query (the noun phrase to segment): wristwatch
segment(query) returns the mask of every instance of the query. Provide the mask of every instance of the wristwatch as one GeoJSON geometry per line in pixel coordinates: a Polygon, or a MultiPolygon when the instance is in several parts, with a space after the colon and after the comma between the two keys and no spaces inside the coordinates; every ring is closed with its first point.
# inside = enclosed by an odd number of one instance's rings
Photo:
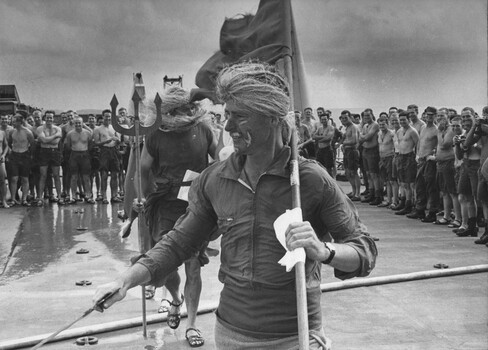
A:
{"type": "Polygon", "coordinates": [[[328,242],[323,242],[325,247],[325,248],[329,250],[329,255],[327,259],[321,262],[324,264],[330,264],[330,263],[333,259],[336,253],[335,248],[332,243],[328,242]]]}

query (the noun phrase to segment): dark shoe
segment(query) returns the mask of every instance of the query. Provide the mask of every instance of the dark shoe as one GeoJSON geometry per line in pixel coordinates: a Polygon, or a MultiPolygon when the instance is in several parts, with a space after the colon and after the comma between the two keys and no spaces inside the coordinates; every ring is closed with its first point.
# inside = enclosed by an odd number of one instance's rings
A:
{"type": "Polygon", "coordinates": [[[483,217],[479,217],[478,215],[477,222],[477,226],[480,227],[485,227],[486,225],[486,223],[483,217]]]}
{"type": "Polygon", "coordinates": [[[384,207],[388,207],[392,204],[388,202],[383,202],[379,204],[376,206],[380,208],[384,207]]]}
{"type": "Polygon", "coordinates": [[[121,197],[116,196],[111,198],[111,203],[120,203],[124,201],[120,198],[121,197]]]}
{"type": "Polygon", "coordinates": [[[422,222],[427,223],[432,223],[437,221],[435,213],[429,213],[425,218],[421,219],[422,222]]]}
{"type": "Polygon", "coordinates": [[[365,196],[362,200],[361,198],[361,203],[368,203],[374,200],[374,197],[370,196],[366,197],[365,196]]]}
{"type": "Polygon", "coordinates": [[[459,229],[457,233],[456,231],[456,235],[459,237],[466,237],[470,236],[473,237],[477,237],[478,232],[478,228],[476,227],[473,228],[459,229]]]}
{"type": "Polygon", "coordinates": [[[369,202],[369,205],[376,206],[382,203],[382,199],[380,197],[376,197],[373,201],[369,202]]]}
{"type": "Polygon", "coordinates": [[[424,219],[425,217],[425,213],[422,211],[417,210],[413,210],[411,213],[406,215],[407,218],[414,219],[424,219]]]}
{"type": "Polygon", "coordinates": [[[406,204],[404,208],[400,210],[395,212],[395,215],[404,215],[409,214],[412,210],[412,204],[410,203],[408,204],[406,204]]]}
{"type": "Polygon", "coordinates": [[[192,347],[199,347],[203,345],[204,345],[204,339],[201,334],[201,331],[195,328],[188,328],[186,331],[185,336],[191,348],[192,347]],[[188,332],[192,332],[194,334],[189,335],[188,332]]]}
{"type": "Polygon", "coordinates": [[[356,196],[354,196],[350,198],[352,202],[353,201],[354,202],[361,201],[361,198],[356,196]]]}
{"type": "Polygon", "coordinates": [[[361,193],[359,194],[363,196],[368,196],[369,194],[369,189],[364,189],[366,190],[361,193]]]}
{"type": "Polygon", "coordinates": [[[478,239],[473,242],[476,244],[487,244],[488,242],[488,231],[485,230],[485,233],[478,239]]]}
{"type": "Polygon", "coordinates": [[[451,231],[456,234],[459,232],[463,232],[467,230],[468,229],[461,224],[458,228],[455,228],[451,231]]]}
{"type": "Polygon", "coordinates": [[[399,202],[396,206],[392,208],[393,211],[397,211],[402,210],[405,208],[405,201],[403,200],[399,202]]]}

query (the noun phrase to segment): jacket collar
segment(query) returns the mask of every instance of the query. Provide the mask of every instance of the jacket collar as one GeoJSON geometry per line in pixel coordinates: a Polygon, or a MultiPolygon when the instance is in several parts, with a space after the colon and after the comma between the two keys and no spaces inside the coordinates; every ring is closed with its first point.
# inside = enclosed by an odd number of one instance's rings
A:
{"type": "MultiPolygon", "coordinates": [[[[290,176],[289,163],[290,158],[291,154],[291,150],[289,146],[284,146],[280,152],[275,158],[270,166],[265,172],[265,174],[279,176],[287,178],[290,176]]],[[[231,156],[224,161],[224,165],[220,174],[221,177],[234,180],[238,180],[243,169],[245,163],[246,157],[245,155],[238,156],[234,153],[232,153],[231,156]]]]}

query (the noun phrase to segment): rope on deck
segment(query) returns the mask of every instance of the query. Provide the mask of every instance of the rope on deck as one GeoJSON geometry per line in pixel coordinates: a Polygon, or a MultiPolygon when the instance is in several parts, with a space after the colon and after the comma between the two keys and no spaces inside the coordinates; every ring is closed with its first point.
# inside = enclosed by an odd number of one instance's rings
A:
{"type": "MultiPolygon", "coordinates": [[[[322,292],[328,292],[346,289],[372,286],[436,278],[488,272],[488,264],[447,269],[422,271],[418,272],[386,276],[362,278],[340,282],[321,284],[321,288],[322,292]]],[[[50,342],[53,342],[81,337],[129,328],[138,327],[142,325],[142,317],[133,318],[71,329],[62,332],[50,342]]],[[[0,342],[0,350],[19,349],[35,345],[44,339],[48,337],[51,333],[4,341],[0,342]]],[[[147,324],[166,322],[167,318],[166,314],[147,315],[147,324]]],[[[218,301],[213,304],[205,307],[198,310],[198,314],[204,314],[212,312],[217,309],[218,301]]],[[[182,312],[182,317],[187,317],[186,312],[182,312]]]]}

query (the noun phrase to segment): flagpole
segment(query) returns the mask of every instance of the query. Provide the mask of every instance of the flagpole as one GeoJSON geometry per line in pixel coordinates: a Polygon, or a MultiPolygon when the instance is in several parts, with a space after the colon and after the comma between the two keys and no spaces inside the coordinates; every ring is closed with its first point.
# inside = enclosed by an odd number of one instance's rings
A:
{"type": "MultiPolygon", "coordinates": [[[[298,329],[299,339],[299,350],[309,350],[309,334],[308,319],[307,296],[306,289],[305,266],[305,262],[298,262],[295,266],[295,278],[297,301],[298,329]]],[[[292,208],[301,208],[299,173],[298,160],[297,139],[294,127],[291,131],[291,137],[290,141],[291,155],[290,166],[291,170],[290,175],[290,181],[292,193],[292,208]]],[[[292,60],[290,56],[285,56],[284,59],[285,73],[288,79],[290,95],[290,110],[294,110],[293,77],[292,60]]]]}

